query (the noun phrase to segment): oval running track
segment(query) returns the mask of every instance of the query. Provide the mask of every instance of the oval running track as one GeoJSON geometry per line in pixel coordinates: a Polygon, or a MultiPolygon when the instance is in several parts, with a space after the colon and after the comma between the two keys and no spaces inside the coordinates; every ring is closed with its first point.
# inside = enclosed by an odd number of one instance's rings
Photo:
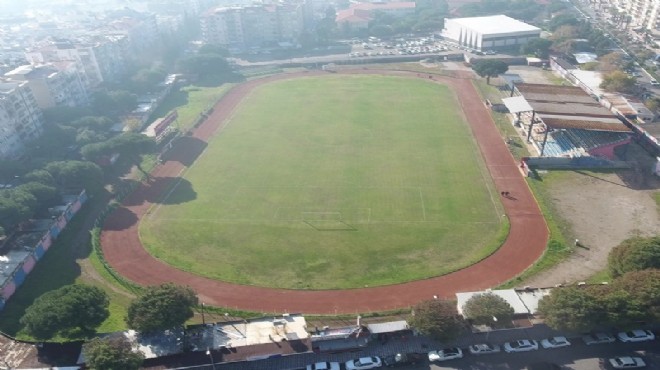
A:
{"type": "Polygon", "coordinates": [[[161,199],[183,172],[200,153],[200,139],[204,143],[228,122],[237,106],[257,86],[277,80],[327,74],[323,72],[305,72],[272,76],[243,83],[232,88],[216,105],[210,117],[192,132],[193,139],[178,140],[166,155],[164,163],[155,168],[150,181],[139,186],[105,221],[101,237],[102,250],[106,260],[113,269],[126,278],[140,285],[152,285],[171,282],[192,287],[205,304],[236,309],[271,313],[292,312],[312,314],[342,314],[381,311],[408,307],[433,296],[452,298],[456,292],[477,291],[496,286],[517,276],[529,267],[543,254],[548,238],[548,229],[537,203],[471,80],[471,75],[457,73],[456,77],[431,76],[399,71],[347,70],[338,73],[371,73],[423,78],[445,84],[453,88],[498,192],[509,191],[512,197],[502,199],[505,212],[509,219],[510,229],[507,239],[495,253],[477,263],[447,275],[394,285],[343,290],[292,290],[240,285],[211,279],[177,269],[152,256],[143,248],[138,235],[138,224],[141,217],[148,213],[154,199],[161,199]]]}

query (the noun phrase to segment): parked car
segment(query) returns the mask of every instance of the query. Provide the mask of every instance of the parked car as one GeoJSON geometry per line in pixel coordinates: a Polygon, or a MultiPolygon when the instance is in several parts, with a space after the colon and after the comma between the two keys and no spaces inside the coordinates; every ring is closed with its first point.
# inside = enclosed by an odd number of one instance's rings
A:
{"type": "Polygon", "coordinates": [[[383,366],[390,367],[406,366],[408,365],[422,363],[424,360],[424,355],[417,353],[400,353],[395,355],[384,357],[382,359],[383,366]]]}
{"type": "Polygon", "coordinates": [[[482,344],[474,344],[476,345],[471,345],[469,348],[470,353],[476,355],[486,354],[499,353],[500,351],[500,346],[498,345],[482,344]]]}
{"type": "Polygon", "coordinates": [[[646,365],[642,358],[638,357],[622,356],[624,357],[618,357],[609,359],[609,362],[613,368],[618,369],[627,369],[642,368],[646,366],[646,365]]]}
{"type": "Polygon", "coordinates": [[[363,357],[353,360],[347,361],[345,364],[346,370],[362,370],[378,368],[382,367],[382,362],[380,358],[376,356],[372,357],[363,357]]]}
{"type": "Polygon", "coordinates": [[[601,344],[603,344],[612,343],[616,341],[615,337],[607,333],[599,332],[583,336],[582,339],[586,345],[601,344]]]}
{"type": "Polygon", "coordinates": [[[558,348],[570,346],[571,344],[565,337],[561,336],[545,339],[541,341],[541,344],[544,349],[558,348]]]}
{"type": "Polygon", "coordinates": [[[311,365],[307,365],[306,370],[340,370],[340,364],[337,362],[318,362],[316,363],[311,365]]]}
{"type": "Polygon", "coordinates": [[[618,333],[617,336],[622,342],[635,342],[650,341],[655,339],[655,335],[651,331],[647,330],[633,330],[631,331],[618,333]]]}
{"type": "Polygon", "coordinates": [[[538,350],[538,343],[534,340],[529,340],[525,339],[523,340],[519,340],[505,343],[504,347],[504,351],[508,353],[515,352],[524,352],[529,351],[538,350]]]}
{"type": "Polygon", "coordinates": [[[654,79],[651,79],[650,82],[651,85],[656,86],[660,85],[660,83],[654,79]]]}
{"type": "Polygon", "coordinates": [[[443,349],[436,351],[430,351],[428,354],[428,358],[430,362],[437,361],[443,361],[462,358],[463,356],[462,350],[459,348],[446,348],[448,349],[443,349]]]}

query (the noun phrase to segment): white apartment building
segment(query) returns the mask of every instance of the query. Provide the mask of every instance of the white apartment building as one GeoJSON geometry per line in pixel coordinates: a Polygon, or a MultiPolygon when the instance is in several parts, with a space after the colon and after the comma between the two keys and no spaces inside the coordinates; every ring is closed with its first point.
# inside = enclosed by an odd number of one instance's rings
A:
{"type": "Polygon", "coordinates": [[[68,65],[73,68],[66,69],[65,62],[60,62],[64,70],[59,70],[53,65],[42,65],[38,66],[26,65],[17,68],[5,74],[6,79],[18,82],[22,81],[26,81],[34,96],[39,107],[43,109],[59,106],[68,106],[72,107],[85,105],[89,102],[87,91],[80,76],[75,69],[71,61],[68,65]]]}
{"type": "Polygon", "coordinates": [[[27,82],[16,82],[0,80],[0,158],[5,159],[12,159],[18,157],[24,152],[25,144],[35,139],[40,135],[42,127],[42,114],[37,104],[37,102],[27,82]]]}
{"type": "Polygon", "coordinates": [[[282,42],[290,42],[295,43],[303,28],[303,10],[301,4],[278,4],[276,5],[264,5],[221,7],[209,10],[201,16],[202,39],[204,43],[221,45],[231,49],[242,49],[276,44],[282,42]]]}
{"type": "Polygon", "coordinates": [[[62,62],[77,62],[84,75],[84,82],[87,89],[94,88],[106,80],[113,80],[125,73],[125,57],[128,52],[128,39],[126,35],[110,35],[83,39],[76,41],[66,40],[50,41],[43,45],[34,48],[26,52],[26,57],[29,63],[35,65],[62,62]]]}
{"type": "Polygon", "coordinates": [[[631,17],[630,26],[634,28],[643,28],[649,30],[655,30],[660,28],[660,0],[613,0],[612,2],[619,11],[631,17]]]}

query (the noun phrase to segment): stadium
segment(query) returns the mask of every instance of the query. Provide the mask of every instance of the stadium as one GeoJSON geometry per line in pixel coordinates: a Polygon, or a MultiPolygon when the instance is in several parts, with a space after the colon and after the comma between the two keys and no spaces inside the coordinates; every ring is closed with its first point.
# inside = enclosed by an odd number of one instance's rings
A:
{"type": "Polygon", "coordinates": [[[237,85],[215,107],[207,120],[176,142],[171,150],[161,156],[164,163],[156,168],[149,183],[143,184],[106,220],[101,237],[104,258],[113,269],[132,282],[147,285],[171,281],[192,286],[206,304],[264,312],[338,313],[379,311],[407,307],[431,296],[450,297],[454,292],[488,288],[503,283],[527,269],[543,252],[549,235],[545,221],[519,169],[490,118],[470,79],[404,72],[351,70],[337,73],[309,72],[267,77],[237,85]],[[310,106],[310,88],[321,83],[335,120],[312,114],[325,108],[312,106],[311,113],[291,108],[291,101],[310,106]],[[292,119],[277,107],[286,106],[314,129],[285,125],[292,119]],[[369,128],[371,117],[340,116],[347,112],[369,113],[389,125],[369,128]],[[374,100],[348,93],[366,85],[374,100]],[[295,143],[311,143],[314,150],[296,150],[295,143]],[[289,104],[274,97],[286,98],[282,91],[291,93],[289,104]],[[363,162],[371,170],[349,167],[363,162]],[[433,128],[440,115],[447,123],[433,128]],[[360,135],[336,136],[338,130],[360,135]],[[321,130],[329,124],[331,134],[321,130]],[[506,190],[510,197],[499,197],[506,190]]]}

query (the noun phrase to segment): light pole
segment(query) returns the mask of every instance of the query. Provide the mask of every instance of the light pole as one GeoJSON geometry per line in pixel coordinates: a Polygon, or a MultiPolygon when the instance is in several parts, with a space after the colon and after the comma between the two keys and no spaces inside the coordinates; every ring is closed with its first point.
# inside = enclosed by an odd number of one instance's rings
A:
{"type": "Polygon", "coordinates": [[[207,349],[206,354],[210,357],[212,368],[214,370],[216,370],[215,364],[211,349],[208,346],[207,349]]]}
{"type": "Polygon", "coordinates": [[[497,317],[493,316],[492,317],[493,324],[490,328],[489,326],[489,329],[487,333],[486,340],[487,344],[489,341],[489,335],[492,330],[492,326],[494,326],[497,321],[498,321],[497,317]]]}
{"type": "Polygon", "coordinates": [[[201,308],[202,322],[204,326],[205,324],[205,316],[204,309],[205,305],[203,301],[201,304],[201,308]]]}

